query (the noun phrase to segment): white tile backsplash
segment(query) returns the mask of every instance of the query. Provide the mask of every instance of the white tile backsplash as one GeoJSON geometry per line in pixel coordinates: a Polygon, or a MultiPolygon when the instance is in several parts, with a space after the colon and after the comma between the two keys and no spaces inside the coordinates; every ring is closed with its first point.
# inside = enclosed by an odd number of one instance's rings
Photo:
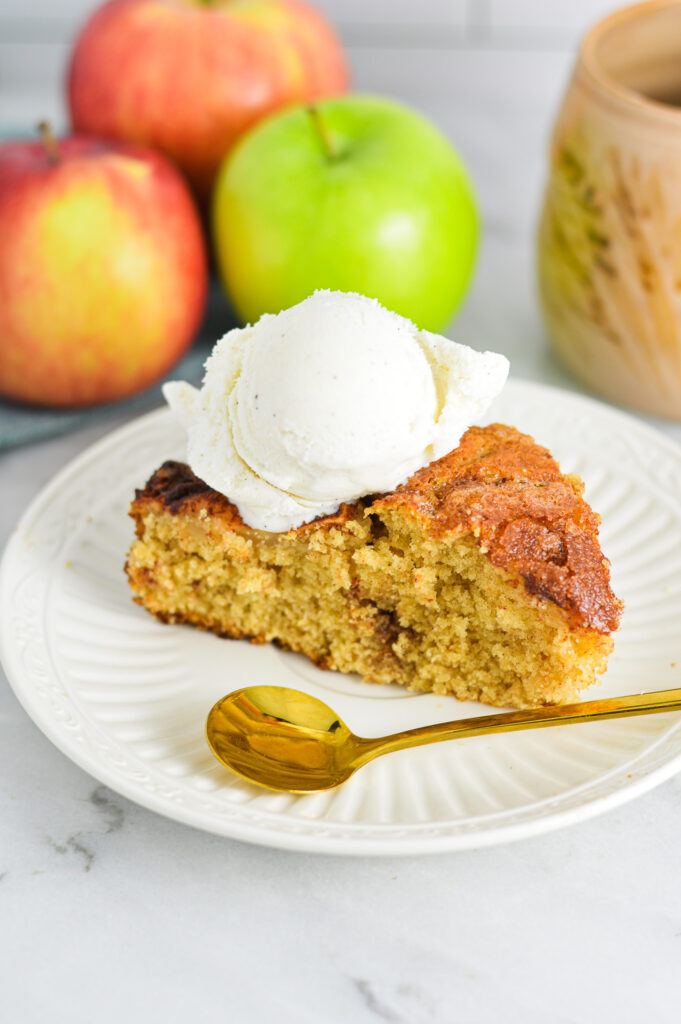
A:
{"type": "MultiPolygon", "coordinates": [[[[475,0],[425,0],[419,4],[411,0],[307,0],[327,15],[332,22],[339,25],[396,25],[433,24],[464,28],[467,14],[475,0]]],[[[40,31],[46,21],[68,25],[80,23],[100,5],[96,0],[40,0],[32,0],[28,8],[25,0],[0,0],[0,21],[21,22],[21,32],[40,31]]]]}
{"type": "MultiPolygon", "coordinates": [[[[24,0],[0,0],[0,19],[15,22],[20,22],[22,31],[29,32],[32,25],[37,32],[45,22],[78,22],[83,20],[100,5],[96,0],[52,0],[30,0],[30,4],[24,0]]],[[[0,41],[5,41],[4,37],[0,31],[0,41]]]]}
{"type": "Polygon", "coordinates": [[[464,28],[471,0],[426,0],[420,3],[409,0],[316,0],[316,6],[321,9],[335,24],[359,26],[363,24],[374,26],[409,25],[432,24],[464,28]]]}
{"type": "MultiPolygon", "coordinates": [[[[559,32],[579,32],[617,5],[610,0],[420,0],[312,0],[339,28],[352,27],[354,31],[364,26],[371,29],[374,40],[376,27],[442,27],[452,29],[478,28],[489,25],[493,31],[511,29],[535,34],[539,29],[559,32]]],[[[0,0],[0,41],[18,38],[43,37],[51,31],[60,35],[67,33],[84,20],[99,4],[94,0],[33,0],[28,6],[25,0],[0,0]],[[3,22],[10,26],[3,31],[3,22]]]]}
{"type": "Polygon", "coordinates": [[[580,34],[596,21],[619,6],[615,0],[485,0],[488,7],[490,25],[492,29],[504,29],[527,30],[534,32],[539,29],[557,32],[568,32],[580,34]]]}

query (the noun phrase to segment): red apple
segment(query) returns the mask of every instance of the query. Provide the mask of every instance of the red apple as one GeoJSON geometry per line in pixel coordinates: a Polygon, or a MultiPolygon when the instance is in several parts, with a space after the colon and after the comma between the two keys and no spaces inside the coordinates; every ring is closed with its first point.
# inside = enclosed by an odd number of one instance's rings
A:
{"type": "Polygon", "coordinates": [[[48,133],[42,142],[11,142],[0,146],[0,392],[10,398],[53,406],[76,406],[119,399],[145,388],[164,374],[190,344],[204,309],[207,287],[207,259],[199,216],[187,187],[177,170],[162,156],[142,148],[73,136],[57,143],[48,133]]]}
{"type": "Polygon", "coordinates": [[[240,135],[262,117],[294,102],[310,101],[347,91],[348,73],[340,43],[324,17],[298,0],[112,0],[95,12],[79,34],[71,60],[67,90],[74,130],[153,146],[171,156],[205,199],[221,160],[240,135]]]}

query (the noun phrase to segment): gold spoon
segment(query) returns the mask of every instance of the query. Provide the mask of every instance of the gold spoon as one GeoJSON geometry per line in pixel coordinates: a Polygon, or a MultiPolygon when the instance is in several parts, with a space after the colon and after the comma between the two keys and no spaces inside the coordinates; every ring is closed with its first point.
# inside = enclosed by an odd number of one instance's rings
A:
{"type": "Polygon", "coordinates": [[[242,778],[274,790],[303,793],[327,790],[344,782],[360,767],[377,756],[409,747],[455,738],[669,711],[681,710],[681,688],[642,694],[477,717],[416,728],[379,738],[362,738],[354,735],[333,710],[321,701],[301,691],[277,686],[254,686],[237,690],[218,701],[208,715],[206,730],[207,740],[216,758],[242,778]]]}

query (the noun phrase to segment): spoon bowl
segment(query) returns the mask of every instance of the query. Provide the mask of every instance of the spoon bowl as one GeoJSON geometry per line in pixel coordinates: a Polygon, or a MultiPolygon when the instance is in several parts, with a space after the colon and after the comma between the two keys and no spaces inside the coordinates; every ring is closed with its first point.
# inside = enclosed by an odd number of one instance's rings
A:
{"type": "Polygon", "coordinates": [[[341,784],[366,762],[382,754],[418,745],[456,738],[670,711],[681,710],[681,688],[585,702],[489,715],[416,728],[387,736],[369,739],[356,736],[331,708],[318,699],[298,690],[274,686],[252,686],[235,691],[218,701],[210,711],[206,725],[207,741],[216,758],[240,777],[264,787],[280,791],[304,793],[326,790],[341,784]]]}
{"type": "Polygon", "coordinates": [[[239,776],[266,787],[289,792],[317,791],[334,787],[346,780],[355,770],[351,759],[358,745],[352,742],[357,739],[331,708],[316,698],[297,690],[272,686],[256,686],[237,690],[217,702],[208,715],[206,730],[209,745],[215,756],[239,776]]]}

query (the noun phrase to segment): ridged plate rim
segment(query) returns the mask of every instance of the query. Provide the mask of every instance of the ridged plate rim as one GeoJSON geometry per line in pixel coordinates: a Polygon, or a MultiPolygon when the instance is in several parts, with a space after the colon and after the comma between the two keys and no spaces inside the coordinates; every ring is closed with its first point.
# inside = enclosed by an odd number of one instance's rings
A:
{"type": "MultiPolygon", "coordinates": [[[[523,817],[516,807],[471,819],[401,826],[343,823],[344,836],[332,835],[334,822],[326,830],[315,821],[297,820],[294,827],[282,827],[281,814],[235,805],[233,818],[218,818],[174,802],[166,793],[149,791],[105,761],[95,747],[80,744],[50,711],[49,703],[40,692],[40,675],[27,669],[20,655],[19,644],[10,629],[8,614],[0,621],[0,656],[11,687],[28,715],[58,749],[89,774],[123,796],[166,817],[209,832],[267,846],[320,853],[413,855],[489,846],[545,832],[595,816],[643,794],[681,770],[681,715],[669,716],[670,728],[639,756],[557,796],[528,803],[522,807],[523,817]]],[[[54,498],[86,477],[88,467],[100,463],[134,437],[141,437],[170,412],[161,408],[136,419],[99,440],[66,465],[37,495],[21,518],[6,547],[0,567],[0,605],[7,610],[26,551],[26,536],[39,546],[41,521],[54,498]]],[[[627,435],[633,436],[674,461],[679,471],[679,498],[681,502],[681,449],[670,439],[647,424],[590,398],[546,385],[514,379],[507,384],[516,401],[548,400],[598,419],[627,435]]],[[[34,570],[40,577],[48,595],[52,566],[48,559],[34,570]]],[[[45,606],[36,608],[34,626],[39,644],[45,621],[45,606]]],[[[49,672],[55,672],[43,631],[41,653],[49,672]]]]}

